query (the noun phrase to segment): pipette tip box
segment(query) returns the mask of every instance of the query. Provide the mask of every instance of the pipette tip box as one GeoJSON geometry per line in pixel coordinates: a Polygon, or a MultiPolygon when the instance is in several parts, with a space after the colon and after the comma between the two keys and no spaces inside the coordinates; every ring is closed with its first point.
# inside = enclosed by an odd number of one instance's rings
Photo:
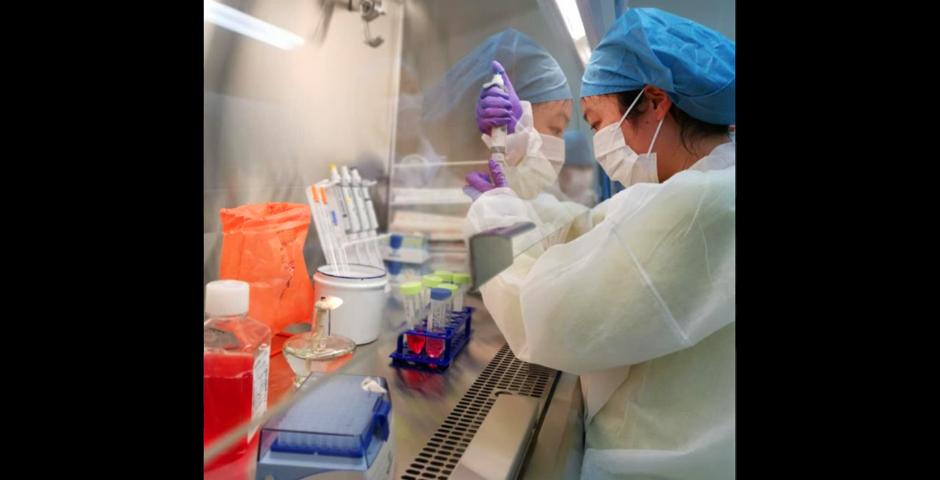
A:
{"type": "Polygon", "coordinates": [[[384,378],[355,375],[310,375],[296,394],[302,396],[289,409],[268,421],[262,428],[255,480],[295,480],[329,472],[348,478],[374,479],[389,478],[393,470],[390,428],[391,406],[387,383],[384,378]]]}

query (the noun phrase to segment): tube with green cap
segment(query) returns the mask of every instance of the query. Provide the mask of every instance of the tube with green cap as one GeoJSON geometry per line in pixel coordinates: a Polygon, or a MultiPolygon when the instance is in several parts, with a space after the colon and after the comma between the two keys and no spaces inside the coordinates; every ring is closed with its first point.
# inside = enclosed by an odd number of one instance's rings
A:
{"type": "Polygon", "coordinates": [[[441,278],[443,283],[452,283],[453,273],[449,271],[440,270],[434,272],[433,275],[441,278]]]}
{"type": "Polygon", "coordinates": [[[416,328],[421,325],[422,318],[419,316],[422,309],[421,298],[422,285],[418,282],[407,282],[400,285],[400,290],[403,300],[403,305],[407,324],[412,328],[416,328]]]}
{"type": "Polygon", "coordinates": [[[471,278],[469,274],[461,272],[457,272],[453,274],[453,283],[457,285],[458,289],[453,298],[454,307],[454,311],[463,311],[464,307],[464,299],[466,292],[470,289],[471,278]]]}

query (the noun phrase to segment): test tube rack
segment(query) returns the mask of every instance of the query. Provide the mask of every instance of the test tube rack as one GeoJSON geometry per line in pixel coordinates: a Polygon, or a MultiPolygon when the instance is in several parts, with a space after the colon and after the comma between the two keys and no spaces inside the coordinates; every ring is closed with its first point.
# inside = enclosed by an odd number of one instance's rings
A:
{"type": "Polygon", "coordinates": [[[471,323],[473,307],[467,306],[460,312],[451,312],[450,320],[442,331],[428,331],[422,327],[409,329],[399,334],[397,339],[396,350],[390,354],[393,366],[402,367],[407,367],[440,371],[447,369],[456,357],[469,341],[472,332],[471,323]],[[444,349],[440,356],[435,358],[428,355],[426,346],[420,353],[415,353],[409,349],[406,338],[411,335],[425,337],[425,346],[429,339],[442,340],[444,344],[444,349]]]}

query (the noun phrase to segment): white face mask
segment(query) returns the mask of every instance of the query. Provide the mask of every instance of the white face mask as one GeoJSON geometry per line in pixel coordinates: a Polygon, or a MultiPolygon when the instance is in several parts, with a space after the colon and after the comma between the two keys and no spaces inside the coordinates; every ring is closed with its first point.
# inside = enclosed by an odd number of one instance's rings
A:
{"type": "Polygon", "coordinates": [[[658,125],[653,137],[647,154],[639,155],[627,145],[620,127],[629,113],[643,95],[644,89],[636,98],[618,122],[607,126],[596,132],[593,138],[594,150],[599,162],[604,170],[611,179],[621,182],[625,187],[637,183],[659,183],[656,161],[656,154],[651,151],[665,118],[658,125]]]}
{"type": "Polygon", "coordinates": [[[517,165],[507,165],[504,171],[508,185],[520,198],[531,199],[556,182],[559,173],[564,163],[565,150],[563,138],[541,135],[541,146],[538,150],[542,155],[534,156],[525,156],[517,165]]]}
{"type": "Polygon", "coordinates": [[[559,177],[559,188],[572,200],[589,206],[593,206],[596,202],[595,181],[595,170],[593,166],[570,166],[563,169],[559,177]]]}

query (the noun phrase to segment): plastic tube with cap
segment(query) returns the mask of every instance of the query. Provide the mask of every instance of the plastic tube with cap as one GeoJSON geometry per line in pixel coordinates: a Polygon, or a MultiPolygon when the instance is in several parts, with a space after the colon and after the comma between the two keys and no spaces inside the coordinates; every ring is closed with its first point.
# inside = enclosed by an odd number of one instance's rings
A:
{"type": "Polygon", "coordinates": [[[421,298],[422,286],[420,282],[405,282],[400,287],[400,291],[403,301],[403,306],[407,325],[412,328],[416,328],[421,326],[421,320],[420,313],[422,309],[421,298]]]}
{"type": "Polygon", "coordinates": [[[459,287],[454,297],[454,311],[464,311],[464,298],[470,286],[471,278],[469,274],[461,272],[458,272],[453,274],[453,283],[459,287]]]}
{"type": "Polygon", "coordinates": [[[454,297],[458,291],[458,286],[452,283],[443,283],[439,284],[437,288],[442,288],[446,289],[450,292],[450,296],[447,302],[447,311],[451,312],[456,310],[453,303],[454,297]]]}
{"type": "Polygon", "coordinates": [[[389,258],[400,258],[400,253],[399,251],[403,244],[404,237],[400,234],[391,234],[389,237],[389,258]]]}
{"type": "Polygon", "coordinates": [[[445,288],[431,288],[431,295],[430,313],[428,317],[428,330],[434,332],[442,330],[447,323],[449,318],[449,311],[448,304],[451,297],[451,291],[445,288]]]}
{"type": "Polygon", "coordinates": [[[428,311],[428,307],[430,300],[430,294],[431,290],[442,282],[439,277],[432,275],[424,275],[421,280],[422,288],[422,315],[426,315],[428,311]]]}

